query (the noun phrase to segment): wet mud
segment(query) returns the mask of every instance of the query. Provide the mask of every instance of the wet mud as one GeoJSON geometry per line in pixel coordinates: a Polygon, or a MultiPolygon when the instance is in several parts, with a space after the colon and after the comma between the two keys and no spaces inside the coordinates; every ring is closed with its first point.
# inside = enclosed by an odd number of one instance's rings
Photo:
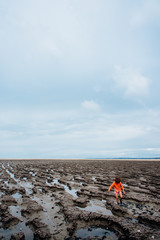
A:
{"type": "Polygon", "coordinates": [[[83,239],[130,240],[160,239],[160,161],[134,161],[128,160],[124,161],[94,160],[12,160],[0,160],[0,239],[13,240],[20,240],[24,239],[29,240],[35,239],[66,240],[83,239]],[[123,201],[121,205],[116,204],[113,188],[109,193],[107,190],[114,180],[115,176],[120,176],[126,193],[123,197],[123,201]]]}

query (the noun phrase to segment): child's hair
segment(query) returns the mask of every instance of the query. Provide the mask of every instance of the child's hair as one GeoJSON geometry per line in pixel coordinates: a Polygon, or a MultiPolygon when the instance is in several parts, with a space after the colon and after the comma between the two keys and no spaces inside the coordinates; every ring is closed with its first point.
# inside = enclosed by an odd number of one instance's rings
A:
{"type": "Polygon", "coordinates": [[[116,177],[115,180],[116,183],[120,183],[121,182],[121,178],[120,177],[116,177]]]}

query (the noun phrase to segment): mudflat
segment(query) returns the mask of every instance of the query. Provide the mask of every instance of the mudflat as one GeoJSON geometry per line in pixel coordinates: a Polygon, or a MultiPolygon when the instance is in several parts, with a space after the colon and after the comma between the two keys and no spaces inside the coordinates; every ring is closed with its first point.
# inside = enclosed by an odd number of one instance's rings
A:
{"type": "Polygon", "coordinates": [[[24,239],[28,240],[37,239],[55,239],[59,240],[86,239],[130,240],[160,239],[160,161],[148,160],[93,160],[42,160],[0,160],[0,239],[15,239],[19,240],[24,239]],[[113,188],[109,193],[108,188],[113,182],[116,176],[121,177],[122,183],[125,189],[126,194],[121,205],[116,204],[113,188]]]}

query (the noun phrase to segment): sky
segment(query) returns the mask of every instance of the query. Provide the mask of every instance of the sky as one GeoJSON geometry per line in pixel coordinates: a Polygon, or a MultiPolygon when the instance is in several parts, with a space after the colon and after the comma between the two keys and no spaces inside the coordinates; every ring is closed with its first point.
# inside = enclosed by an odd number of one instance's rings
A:
{"type": "Polygon", "coordinates": [[[0,0],[0,158],[117,158],[160,157],[160,52],[160,0],[136,0],[132,1],[124,0],[24,0],[0,0]]]}

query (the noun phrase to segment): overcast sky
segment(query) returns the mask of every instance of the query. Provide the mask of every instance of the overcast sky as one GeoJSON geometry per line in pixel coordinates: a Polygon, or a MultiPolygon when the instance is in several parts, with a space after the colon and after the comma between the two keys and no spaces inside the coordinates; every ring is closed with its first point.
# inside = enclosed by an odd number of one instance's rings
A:
{"type": "Polygon", "coordinates": [[[126,0],[46,0],[0,0],[0,158],[68,158],[143,157],[155,157],[160,156],[160,43],[160,0],[136,0],[132,1],[126,0]]]}

